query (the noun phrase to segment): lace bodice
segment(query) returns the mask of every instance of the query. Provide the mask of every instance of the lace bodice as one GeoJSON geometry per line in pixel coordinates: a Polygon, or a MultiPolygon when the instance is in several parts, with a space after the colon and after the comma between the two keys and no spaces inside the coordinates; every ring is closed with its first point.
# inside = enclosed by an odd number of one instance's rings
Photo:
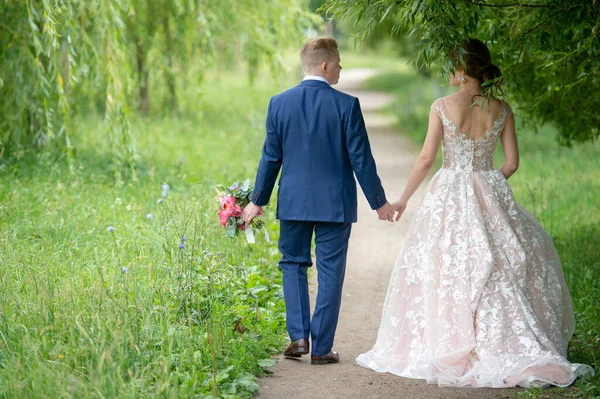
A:
{"type": "Polygon", "coordinates": [[[500,112],[496,120],[491,128],[485,132],[483,136],[477,139],[471,139],[465,133],[460,131],[449,117],[447,111],[445,103],[443,99],[438,99],[432,106],[441,119],[443,126],[443,168],[459,171],[484,171],[493,169],[493,158],[497,140],[504,128],[506,120],[511,113],[510,107],[503,101],[500,112]]]}

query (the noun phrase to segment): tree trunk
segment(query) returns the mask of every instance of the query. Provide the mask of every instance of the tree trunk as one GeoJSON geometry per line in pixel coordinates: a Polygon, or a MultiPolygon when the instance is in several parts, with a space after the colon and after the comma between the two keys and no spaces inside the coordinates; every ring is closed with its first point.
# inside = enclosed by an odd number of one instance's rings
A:
{"type": "Polygon", "coordinates": [[[145,50],[142,42],[138,36],[136,39],[136,57],[139,80],[139,112],[146,117],[149,113],[150,104],[149,101],[149,73],[145,61],[145,50]]]}
{"type": "Polygon", "coordinates": [[[172,40],[170,29],[169,15],[167,13],[163,18],[163,27],[165,35],[165,41],[167,60],[167,69],[165,74],[168,93],[167,107],[172,111],[176,110],[177,107],[176,92],[174,74],[172,70],[173,67],[172,62],[173,45],[172,40]]]}

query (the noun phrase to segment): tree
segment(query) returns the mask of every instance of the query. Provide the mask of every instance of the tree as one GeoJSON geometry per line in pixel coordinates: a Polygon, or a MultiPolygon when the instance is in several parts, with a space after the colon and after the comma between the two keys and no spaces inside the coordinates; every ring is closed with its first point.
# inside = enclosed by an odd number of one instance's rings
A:
{"type": "Polygon", "coordinates": [[[600,2],[595,0],[380,0],[375,2],[367,0],[328,0],[321,9],[327,16],[355,21],[355,36],[362,41],[383,24],[391,25],[388,34],[408,35],[414,44],[411,60],[418,68],[434,68],[440,73],[445,73],[454,68],[448,54],[457,49],[465,38],[475,37],[487,43],[493,54],[493,61],[503,69],[506,97],[525,111],[531,125],[535,126],[547,121],[557,125],[559,132],[558,139],[564,144],[597,140],[600,135],[600,36],[600,2]]]}
{"type": "Polygon", "coordinates": [[[276,2],[253,0],[20,0],[0,1],[0,151],[4,157],[31,151],[53,154],[65,154],[68,160],[74,156],[77,135],[70,121],[74,116],[91,108],[80,105],[93,101],[104,115],[116,170],[125,164],[134,169],[136,153],[128,121],[131,113],[137,110],[143,115],[152,111],[151,99],[164,103],[163,109],[177,109],[180,89],[197,90],[205,73],[216,66],[246,62],[254,75],[259,65],[270,65],[274,70],[282,62],[281,53],[290,43],[297,44],[306,29],[320,19],[306,10],[304,0],[280,0],[276,2]],[[159,85],[166,89],[158,90],[159,85]]]}

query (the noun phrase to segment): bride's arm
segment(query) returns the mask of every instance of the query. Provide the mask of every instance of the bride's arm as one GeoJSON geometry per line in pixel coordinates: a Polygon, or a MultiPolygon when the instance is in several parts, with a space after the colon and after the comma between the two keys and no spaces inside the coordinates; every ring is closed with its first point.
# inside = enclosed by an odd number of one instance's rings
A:
{"type": "Polygon", "coordinates": [[[414,165],[403,193],[398,201],[392,204],[398,213],[396,220],[398,220],[406,207],[408,201],[424,180],[435,162],[443,134],[443,130],[442,123],[434,107],[432,107],[429,118],[429,125],[426,138],[421,152],[414,165]]]}
{"type": "Polygon", "coordinates": [[[518,169],[519,163],[519,158],[518,145],[516,136],[514,115],[511,113],[509,117],[507,118],[504,129],[501,135],[501,140],[504,157],[504,162],[500,168],[500,170],[507,180],[518,169]]]}

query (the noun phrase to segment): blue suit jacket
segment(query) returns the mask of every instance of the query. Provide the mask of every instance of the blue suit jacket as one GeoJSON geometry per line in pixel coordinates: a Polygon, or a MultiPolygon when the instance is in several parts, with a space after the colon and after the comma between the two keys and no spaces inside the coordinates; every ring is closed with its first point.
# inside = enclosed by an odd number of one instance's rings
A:
{"type": "Polygon", "coordinates": [[[279,184],[277,217],[281,220],[352,223],[357,221],[357,193],[354,174],[359,182],[372,209],[377,209],[386,203],[385,193],[377,173],[358,99],[334,89],[326,83],[318,80],[305,80],[297,86],[271,98],[266,123],[266,137],[252,195],[252,202],[262,207],[268,203],[280,169],[282,170],[279,184]]]}

